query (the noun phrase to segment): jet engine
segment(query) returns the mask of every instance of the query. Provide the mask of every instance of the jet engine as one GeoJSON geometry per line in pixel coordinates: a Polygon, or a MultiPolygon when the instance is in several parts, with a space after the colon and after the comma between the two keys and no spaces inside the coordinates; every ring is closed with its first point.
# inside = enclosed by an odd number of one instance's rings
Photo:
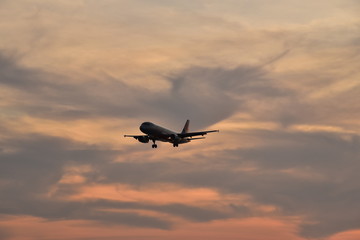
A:
{"type": "Polygon", "coordinates": [[[140,136],[136,139],[140,142],[143,143],[148,143],[149,141],[149,137],[147,136],[140,136]]]}
{"type": "Polygon", "coordinates": [[[171,136],[171,140],[175,143],[177,143],[181,141],[181,138],[178,136],[174,134],[172,135],[171,136]]]}
{"type": "Polygon", "coordinates": [[[178,135],[172,134],[174,135],[170,135],[172,136],[170,137],[172,141],[174,147],[178,147],[179,142],[180,144],[181,139],[178,135]]]}

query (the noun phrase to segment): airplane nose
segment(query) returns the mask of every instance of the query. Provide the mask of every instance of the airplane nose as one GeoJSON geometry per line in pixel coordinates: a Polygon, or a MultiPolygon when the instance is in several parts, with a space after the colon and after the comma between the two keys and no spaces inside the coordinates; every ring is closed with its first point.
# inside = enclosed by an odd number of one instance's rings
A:
{"type": "Polygon", "coordinates": [[[142,132],[144,132],[145,128],[144,124],[141,124],[139,128],[142,132]]]}
{"type": "Polygon", "coordinates": [[[147,133],[147,130],[148,132],[151,128],[151,127],[153,124],[149,122],[144,122],[140,125],[140,129],[143,133],[147,133]]]}

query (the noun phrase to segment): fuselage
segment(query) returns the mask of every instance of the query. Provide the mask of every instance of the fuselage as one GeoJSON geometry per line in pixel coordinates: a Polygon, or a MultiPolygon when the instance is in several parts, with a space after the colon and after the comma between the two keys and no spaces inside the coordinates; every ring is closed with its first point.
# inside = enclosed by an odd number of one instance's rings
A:
{"type": "Polygon", "coordinates": [[[142,132],[148,135],[157,140],[161,141],[175,143],[173,142],[180,143],[184,143],[189,142],[188,138],[179,138],[177,133],[168,129],[162,127],[157,125],[150,122],[145,122],[141,124],[140,129],[142,132]]]}

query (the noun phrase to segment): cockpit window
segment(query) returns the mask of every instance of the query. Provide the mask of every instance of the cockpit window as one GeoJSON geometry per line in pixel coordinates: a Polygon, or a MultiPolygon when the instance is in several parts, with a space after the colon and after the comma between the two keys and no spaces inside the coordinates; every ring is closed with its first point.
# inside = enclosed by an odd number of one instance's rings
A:
{"type": "Polygon", "coordinates": [[[153,123],[148,122],[144,122],[143,125],[151,125],[153,123]]]}

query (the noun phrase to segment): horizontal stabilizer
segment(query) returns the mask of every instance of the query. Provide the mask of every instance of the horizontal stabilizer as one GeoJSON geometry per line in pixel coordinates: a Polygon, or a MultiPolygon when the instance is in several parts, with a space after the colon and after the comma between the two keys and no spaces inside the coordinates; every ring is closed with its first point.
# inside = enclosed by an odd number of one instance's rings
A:
{"type": "Polygon", "coordinates": [[[220,131],[218,130],[212,130],[208,131],[195,132],[181,133],[177,135],[182,138],[185,137],[199,136],[203,136],[207,134],[207,133],[218,132],[220,131]]]}
{"type": "Polygon", "coordinates": [[[194,140],[205,139],[205,137],[200,137],[196,138],[191,138],[188,140],[194,140]]]}

